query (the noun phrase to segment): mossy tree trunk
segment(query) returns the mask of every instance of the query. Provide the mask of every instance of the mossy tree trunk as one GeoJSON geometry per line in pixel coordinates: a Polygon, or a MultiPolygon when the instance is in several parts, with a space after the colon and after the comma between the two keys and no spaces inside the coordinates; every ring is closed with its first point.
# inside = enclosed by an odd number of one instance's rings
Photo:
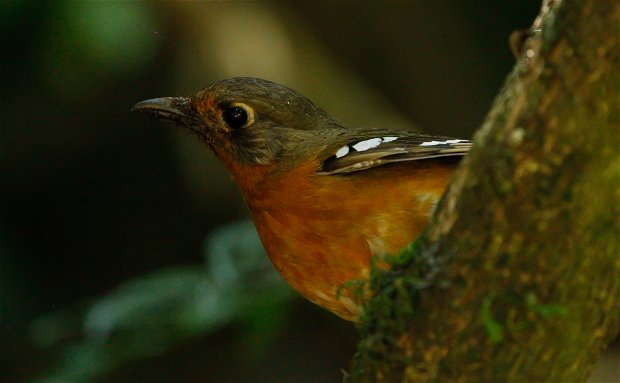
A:
{"type": "Polygon", "coordinates": [[[620,332],[620,2],[602,0],[545,1],[517,63],[476,138],[474,147],[462,164],[426,232],[394,261],[394,267],[390,272],[375,271],[371,284],[377,295],[369,302],[366,317],[361,323],[362,338],[348,377],[349,381],[468,382],[496,382],[585,381],[606,344],[620,332]]]}

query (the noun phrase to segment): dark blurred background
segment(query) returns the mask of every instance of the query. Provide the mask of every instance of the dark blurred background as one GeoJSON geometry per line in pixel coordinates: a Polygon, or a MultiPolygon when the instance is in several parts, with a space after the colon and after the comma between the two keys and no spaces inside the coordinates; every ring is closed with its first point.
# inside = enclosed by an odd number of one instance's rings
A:
{"type": "Polygon", "coordinates": [[[514,62],[506,41],[511,31],[529,27],[538,11],[539,1],[302,2],[298,3],[174,2],[55,2],[2,1],[0,5],[1,83],[0,168],[0,382],[94,382],[338,382],[357,342],[354,326],[298,298],[280,279],[266,259],[235,186],[215,158],[192,137],[129,110],[136,101],[159,96],[189,95],[218,79],[236,76],[256,76],[284,83],[304,93],[342,121],[355,126],[391,126],[468,138],[479,126],[514,62]]]}

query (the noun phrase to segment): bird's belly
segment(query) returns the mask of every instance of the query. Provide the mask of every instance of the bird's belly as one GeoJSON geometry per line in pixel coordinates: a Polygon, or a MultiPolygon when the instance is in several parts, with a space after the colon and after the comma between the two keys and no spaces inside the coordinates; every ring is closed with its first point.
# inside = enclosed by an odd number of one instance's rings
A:
{"type": "MultiPolygon", "coordinates": [[[[368,279],[370,272],[370,260],[373,255],[395,254],[415,239],[427,224],[451,174],[451,169],[428,172],[421,170],[404,172],[395,166],[365,178],[327,177],[316,178],[305,184],[301,182],[293,189],[288,185],[272,185],[271,190],[279,191],[277,196],[265,192],[266,197],[246,199],[256,202],[249,208],[265,248],[272,262],[289,284],[309,300],[348,320],[356,320],[360,313],[361,307],[355,293],[355,286],[368,279]]],[[[370,293],[367,289],[362,291],[366,296],[370,293]]]]}
{"type": "Polygon", "coordinates": [[[327,225],[307,218],[303,220],[292,214],[273,215],[265,211],[257,222],[257,228],[262,241],[273,264],[289,284],[306,298],[346,319],[353,319],[359,315],[359,306],[352,298],[350,293],[343,291],[339,294],[339,289],[349,281],[367,279],[369,272],[370,248],[362,236],[351,236],[344,233],[326,233],[327,225]],[[334,235],[340,236],[337,242],[332,239],[334,235]]]}
{"type": "Polygon", "coordinates": [[[287,282],[296,290],[311,301],[333,312],[344,319],[355,320],[360,314],[360,297],[369,294],[367,289],[360,289],[361,282],[367,280],[370,274],[370,260],[373,255],[394,254],[413,240],[427,222],[418,220],[414,222],[410,211],[369,214],[361,215],[354,220],[355,224],[338,224],[338,219],[330,219],[331,215],[347,214],[346,209],[334,209],[330,213],[319,212],[315,215],[307,211],[303,214],[296,214],[290,211],[263,211],[255,214],[254,219],[261,239],[272,262],[287,282]]]}

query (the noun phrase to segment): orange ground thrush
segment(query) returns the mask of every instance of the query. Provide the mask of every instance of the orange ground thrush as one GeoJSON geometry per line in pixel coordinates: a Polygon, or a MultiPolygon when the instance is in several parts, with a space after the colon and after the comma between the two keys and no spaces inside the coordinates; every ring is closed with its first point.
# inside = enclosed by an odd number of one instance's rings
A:
{"type": "Polygon", "coordinates": [[[172,122],[193,132],[223,161],[241,190],[262,242],[272,262],[288,283],[306,298],[345,319],[356,320],[361,310],[359,302],[342,285],[349,281],[369,278],[371,256],[397,252],[412,241],[427,224],[437,202],[443,193],[459,160],[471,147],[471,141],[406,131],[383,129],[353,129],[345,126],[307,98],[289,87],[256,78],[234,78],[220,81],[200,91],[192,97],[174,97],[151,99],[136,104],[132,109],[172,122]]]}

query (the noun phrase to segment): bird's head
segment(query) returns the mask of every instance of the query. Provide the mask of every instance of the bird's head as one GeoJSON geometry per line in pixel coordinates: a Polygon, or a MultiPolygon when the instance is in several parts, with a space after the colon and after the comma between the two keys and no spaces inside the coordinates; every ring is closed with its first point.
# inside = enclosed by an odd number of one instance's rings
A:
{"type": "Polygon", "coordinates": [[[151,99],[136,104],[132,109],[173,123],[189,130],[198,135],[228,167],[237,179],[240,175],[236,174],[246,168],[261,168],[265,171],[283,171],[296,165],[322,150],[331,143],[332,138],[344,129],[341,124],[303,95],[288,87],[261,79],[244,77],[221,80],[200,91],[192,97],[171,97],[151,99]]]}

